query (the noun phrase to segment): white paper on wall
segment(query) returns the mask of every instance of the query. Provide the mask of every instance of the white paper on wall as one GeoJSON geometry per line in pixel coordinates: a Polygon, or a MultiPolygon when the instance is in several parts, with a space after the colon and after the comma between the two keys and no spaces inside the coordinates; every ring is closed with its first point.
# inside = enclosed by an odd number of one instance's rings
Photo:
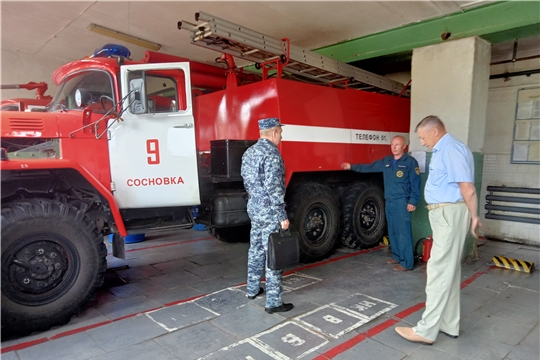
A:
{"type": "Polygon", "coordinates": [[[531,122],[529,121],[516,121],[515,128],[515,133],[514,140],[529,140],[530,138],[531,126],[531,122]]]}
{"type": "Polygon", "coordinates": [[[516,119],[520,120],[523,119],[530,119],[532,118],[533,108],[533,101],[528,101],[530,102],[523,102],[518,104],[516,119]]]}
{"type": "Polygon", "coordinates": [[[425,173],[426,171],[426,152],[424,151],[413,151],[412,153],[411,151],[411,156],[416,159],[419,165],[419,168],[421,173],[425,173]]]}
{"type": "Polygon", "coordinates": [[[533,102],[532,117],[533,119],[537,119],[540,118],[540,100],[539,102],[538,100],[533,102]]]}
{"type": "Polygon", "coordinates": [[[530,136],[530,140],[540,140],[540,121],[535,121],[531,122],[530,136]]]}
{"type": "Polygon", "coordinates": [[[513,161],[527,161],[528,155],[528,144],[514,144],[513,161]]]}

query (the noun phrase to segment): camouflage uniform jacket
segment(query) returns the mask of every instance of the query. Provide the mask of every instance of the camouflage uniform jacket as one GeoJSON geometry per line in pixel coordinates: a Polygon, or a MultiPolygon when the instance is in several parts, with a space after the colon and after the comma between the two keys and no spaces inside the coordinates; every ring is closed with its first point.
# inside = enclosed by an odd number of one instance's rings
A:
{"type": "Polygon", "coordinates": [[[248,214],[251,220],[255,222],[268,223],[278,222],[279,223],[287,219],[284,200],[285,194],[285,169],[282,157],[277,147],[269,140],[261,137],[256,143],[246,150],[242,158],[241,174],[244,184],[249,196],[247,208],[248,214]]]}

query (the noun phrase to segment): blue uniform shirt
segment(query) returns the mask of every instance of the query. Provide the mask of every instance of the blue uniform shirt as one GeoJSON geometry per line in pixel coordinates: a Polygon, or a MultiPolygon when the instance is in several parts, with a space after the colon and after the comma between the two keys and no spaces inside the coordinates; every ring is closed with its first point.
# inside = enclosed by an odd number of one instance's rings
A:
{"type": "Polygon", "coordinates": [[[284,200],[285,194],[285,167],[280,153],[276,146],[269,140],[261,137],[257,142],[246,150],[242,157],[241,174],[245,188],[249,196],[247,209],[249,217],[253,221],[267,223],[279,223],[287,219],[284,200]]]}
{"type": "Polygon", "coordinates": [[[371,164],[367,165],[359,164],[351,165],[351,170],[358,172],[382,172],[384,180],[384,195],[386,200],[399,199],[404,198],[408,204],[417,206],[420,199],[420,180],[418,162],[412,157],[405,153],[393,164],[395,156],[388,156],[371,164]]]}
{"type": "Polygon", "coordinates": [[[440,139],[434,147],[432,157],[429,166],[429,173],[424,192],[426,202],[429,204],[446,203],[454,203],[464,200],[459,187],[459,182],[470,182],[474,183],[474,161],[472,153],[467,146],[448,133],[440,139]]]}

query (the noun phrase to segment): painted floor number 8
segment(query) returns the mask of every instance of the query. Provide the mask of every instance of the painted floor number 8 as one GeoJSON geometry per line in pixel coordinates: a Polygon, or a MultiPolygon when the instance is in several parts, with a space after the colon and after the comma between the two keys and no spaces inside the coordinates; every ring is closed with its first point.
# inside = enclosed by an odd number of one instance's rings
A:
{"type": "Polygon", "coordinates": [[[323,319],[331,323],[337,324],[342,322],[342,320],[331,315],[327,315],[323,316],[323,319]]]}

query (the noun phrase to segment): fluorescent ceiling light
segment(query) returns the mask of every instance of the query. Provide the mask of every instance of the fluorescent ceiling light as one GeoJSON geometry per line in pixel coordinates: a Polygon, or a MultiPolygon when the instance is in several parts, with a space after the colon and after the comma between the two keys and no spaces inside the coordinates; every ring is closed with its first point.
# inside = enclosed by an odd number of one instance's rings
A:
{"type": "Polygon", "coordinates": [[[99,25],[94,24],[90,24],[87,28],[91,31],[97,33],[126,42],[146,48],[152,50],[156,51],[162,48],[160,44],[149,41],[127,34],[114,30],[103,27],[99,25]]]}
{"type": "Polygon", "coordinates": [[[496,2],[492,0],[477,0],[459,6],[463,10],[468,10],[477,7],[489,4],[490,3],[496,2]]]}

